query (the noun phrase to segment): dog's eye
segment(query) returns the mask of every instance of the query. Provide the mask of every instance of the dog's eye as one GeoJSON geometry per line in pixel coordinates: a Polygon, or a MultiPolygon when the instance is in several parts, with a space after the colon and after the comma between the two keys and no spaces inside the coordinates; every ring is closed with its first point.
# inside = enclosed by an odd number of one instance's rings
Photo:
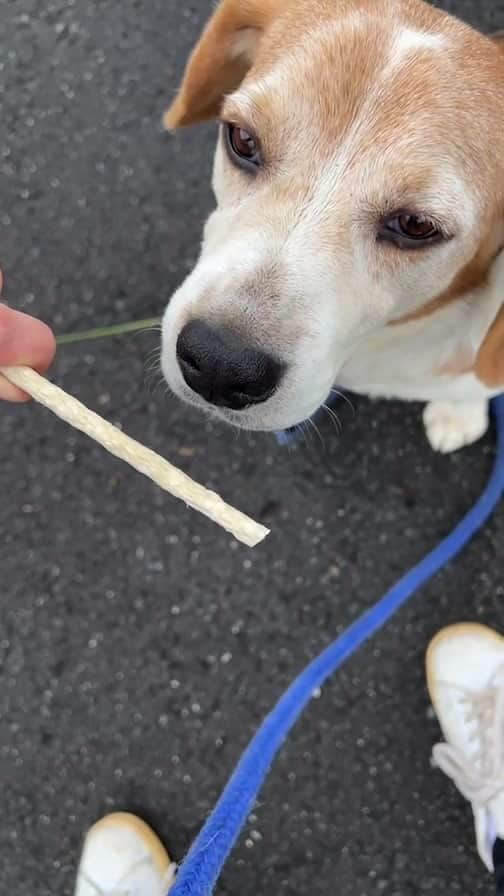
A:
{"type": "Polygon", "coordinates": [[[385,219],[382,223],[379,230],[379,239],[395,243],[400,248],[420,248],[443,239],[444,235],[437,224],[429,217],[421,214],[406,212],[401,212],[385,219]]]}
{"type": "Polygon", "coordinates": [[[248,170],[255,170],[260,166],[261,162],[260,148],[259,141],[247,130],[238,126],[229,123],[224,125],[225,136],[228,153],[232,161],[239,166],[248,170]]]}

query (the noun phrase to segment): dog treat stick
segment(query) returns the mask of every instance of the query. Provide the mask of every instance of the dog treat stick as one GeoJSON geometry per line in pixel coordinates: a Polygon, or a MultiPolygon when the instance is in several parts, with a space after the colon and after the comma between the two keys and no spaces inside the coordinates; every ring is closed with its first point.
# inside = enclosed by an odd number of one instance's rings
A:
{"type": "Polygon", "coordinates": [[[255,546],[269,534],[269,530],[224,502],[220,496],[197,483],[162,457],[133,439],[89,409],[77,400],[31,369],[19,367],[0,367],[0,373],[15,385],[26,392],[72,426],[86,434],[101,444],[112,454],[122,459],[164,489],[182,500],[189,506],[199,511],[234,535],[236,539],[251,547],[255,546]]]}

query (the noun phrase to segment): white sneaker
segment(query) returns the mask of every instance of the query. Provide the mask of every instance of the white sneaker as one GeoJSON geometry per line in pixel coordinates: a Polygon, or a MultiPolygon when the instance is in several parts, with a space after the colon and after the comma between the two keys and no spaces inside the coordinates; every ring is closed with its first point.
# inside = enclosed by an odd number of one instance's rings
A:
{"type": "Polygon", "coordinates": [[[504,839],[504,638],[490,629],[478,624],[461,624],[445,628],[433,640],[428,648],[426,662],[429,693],[446,741],[433,749],[433,763],[451,778],[459,790],[471,803],[474,814],[478,852],[488,870],[494,872],[492,852],[496,838],[504,839]]]}
{"type": "Polygon", "coordinates": [[[114,813],[100,820],[89,831],[85,840],[77,877],[75,896],[166,896],[175,876],[175,864],[171,862],[162,844],[154,833],[143,821],[128,813],[114,813]]]}

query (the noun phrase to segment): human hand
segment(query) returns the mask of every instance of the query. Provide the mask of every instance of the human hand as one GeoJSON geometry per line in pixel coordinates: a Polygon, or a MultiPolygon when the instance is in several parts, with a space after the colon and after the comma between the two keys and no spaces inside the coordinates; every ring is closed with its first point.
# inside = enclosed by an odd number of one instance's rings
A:
{"type": "MultiPolygon", "coordinates": [[[[0,366],[19,365],[26,365],[43,374],[50,365],[54,357],[56,346],[54,335],[48,326],[42,322],[28,315],[10,308],[0,303],[0,366]]],[[[28,395],[8,382],[5,378],[0,376],[0,399],[5,399],[11,401],[25,401],[29,399],[28,395]]],[[[0,271],[0,292],[2,285],[2,276],[0,271]]]]}

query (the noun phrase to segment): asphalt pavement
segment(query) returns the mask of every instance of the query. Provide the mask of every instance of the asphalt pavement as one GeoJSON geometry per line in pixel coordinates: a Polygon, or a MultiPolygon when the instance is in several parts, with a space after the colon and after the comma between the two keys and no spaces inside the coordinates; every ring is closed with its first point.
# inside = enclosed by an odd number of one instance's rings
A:
{"type": "MultiPolygon", "coordinates": [[[[251,553],[36,405],[0,408],[0,672],[0,892],[6,896],[71,894],[82,834],[99,815],[119,807],[139,812],[154,824],[176,858],[182,858],[259,721],[296,672],[449,530],[479,492],[492,465],[493,438],[448,458],[433,455],[425,440],[418,405],[356,401],[356,415],[343,406],[343,434],[338,436],[329,418],[304,446],[282,451],[269,436],[238,434],[203,419],[167,395],[156,369],[157,333],[148,333],[61,348],[53,375],[65,388],[273,528],[265,544],[251,553]]],[[[206,2],[79,0],[4,0],[0,5],[0,248],[8,302],[48,320],[59,333],[158,315],[197,256],[201,227],[211,204],[209,179],[214,131],[211,126],[170,138],[161,132],[159,119],[180,78],[186,55],[211,8],[206,2]]],[[[500,510],[475,542],[332,680],[308,709],[276,763],[244,835],[225,868],[218,892],[246,896],[270,893],[350,896],[493,893],[492,884],[475,854],[471,812],[446,779],[430,767],[430,751],[439,734],[426,694],[422,659],[429,639],[443,624],[472,618],[502,628],[504,512],[500,510]]],[[[443,4],[484,29],[504,27],[503,2],[463,1],[443,4]]]]}

